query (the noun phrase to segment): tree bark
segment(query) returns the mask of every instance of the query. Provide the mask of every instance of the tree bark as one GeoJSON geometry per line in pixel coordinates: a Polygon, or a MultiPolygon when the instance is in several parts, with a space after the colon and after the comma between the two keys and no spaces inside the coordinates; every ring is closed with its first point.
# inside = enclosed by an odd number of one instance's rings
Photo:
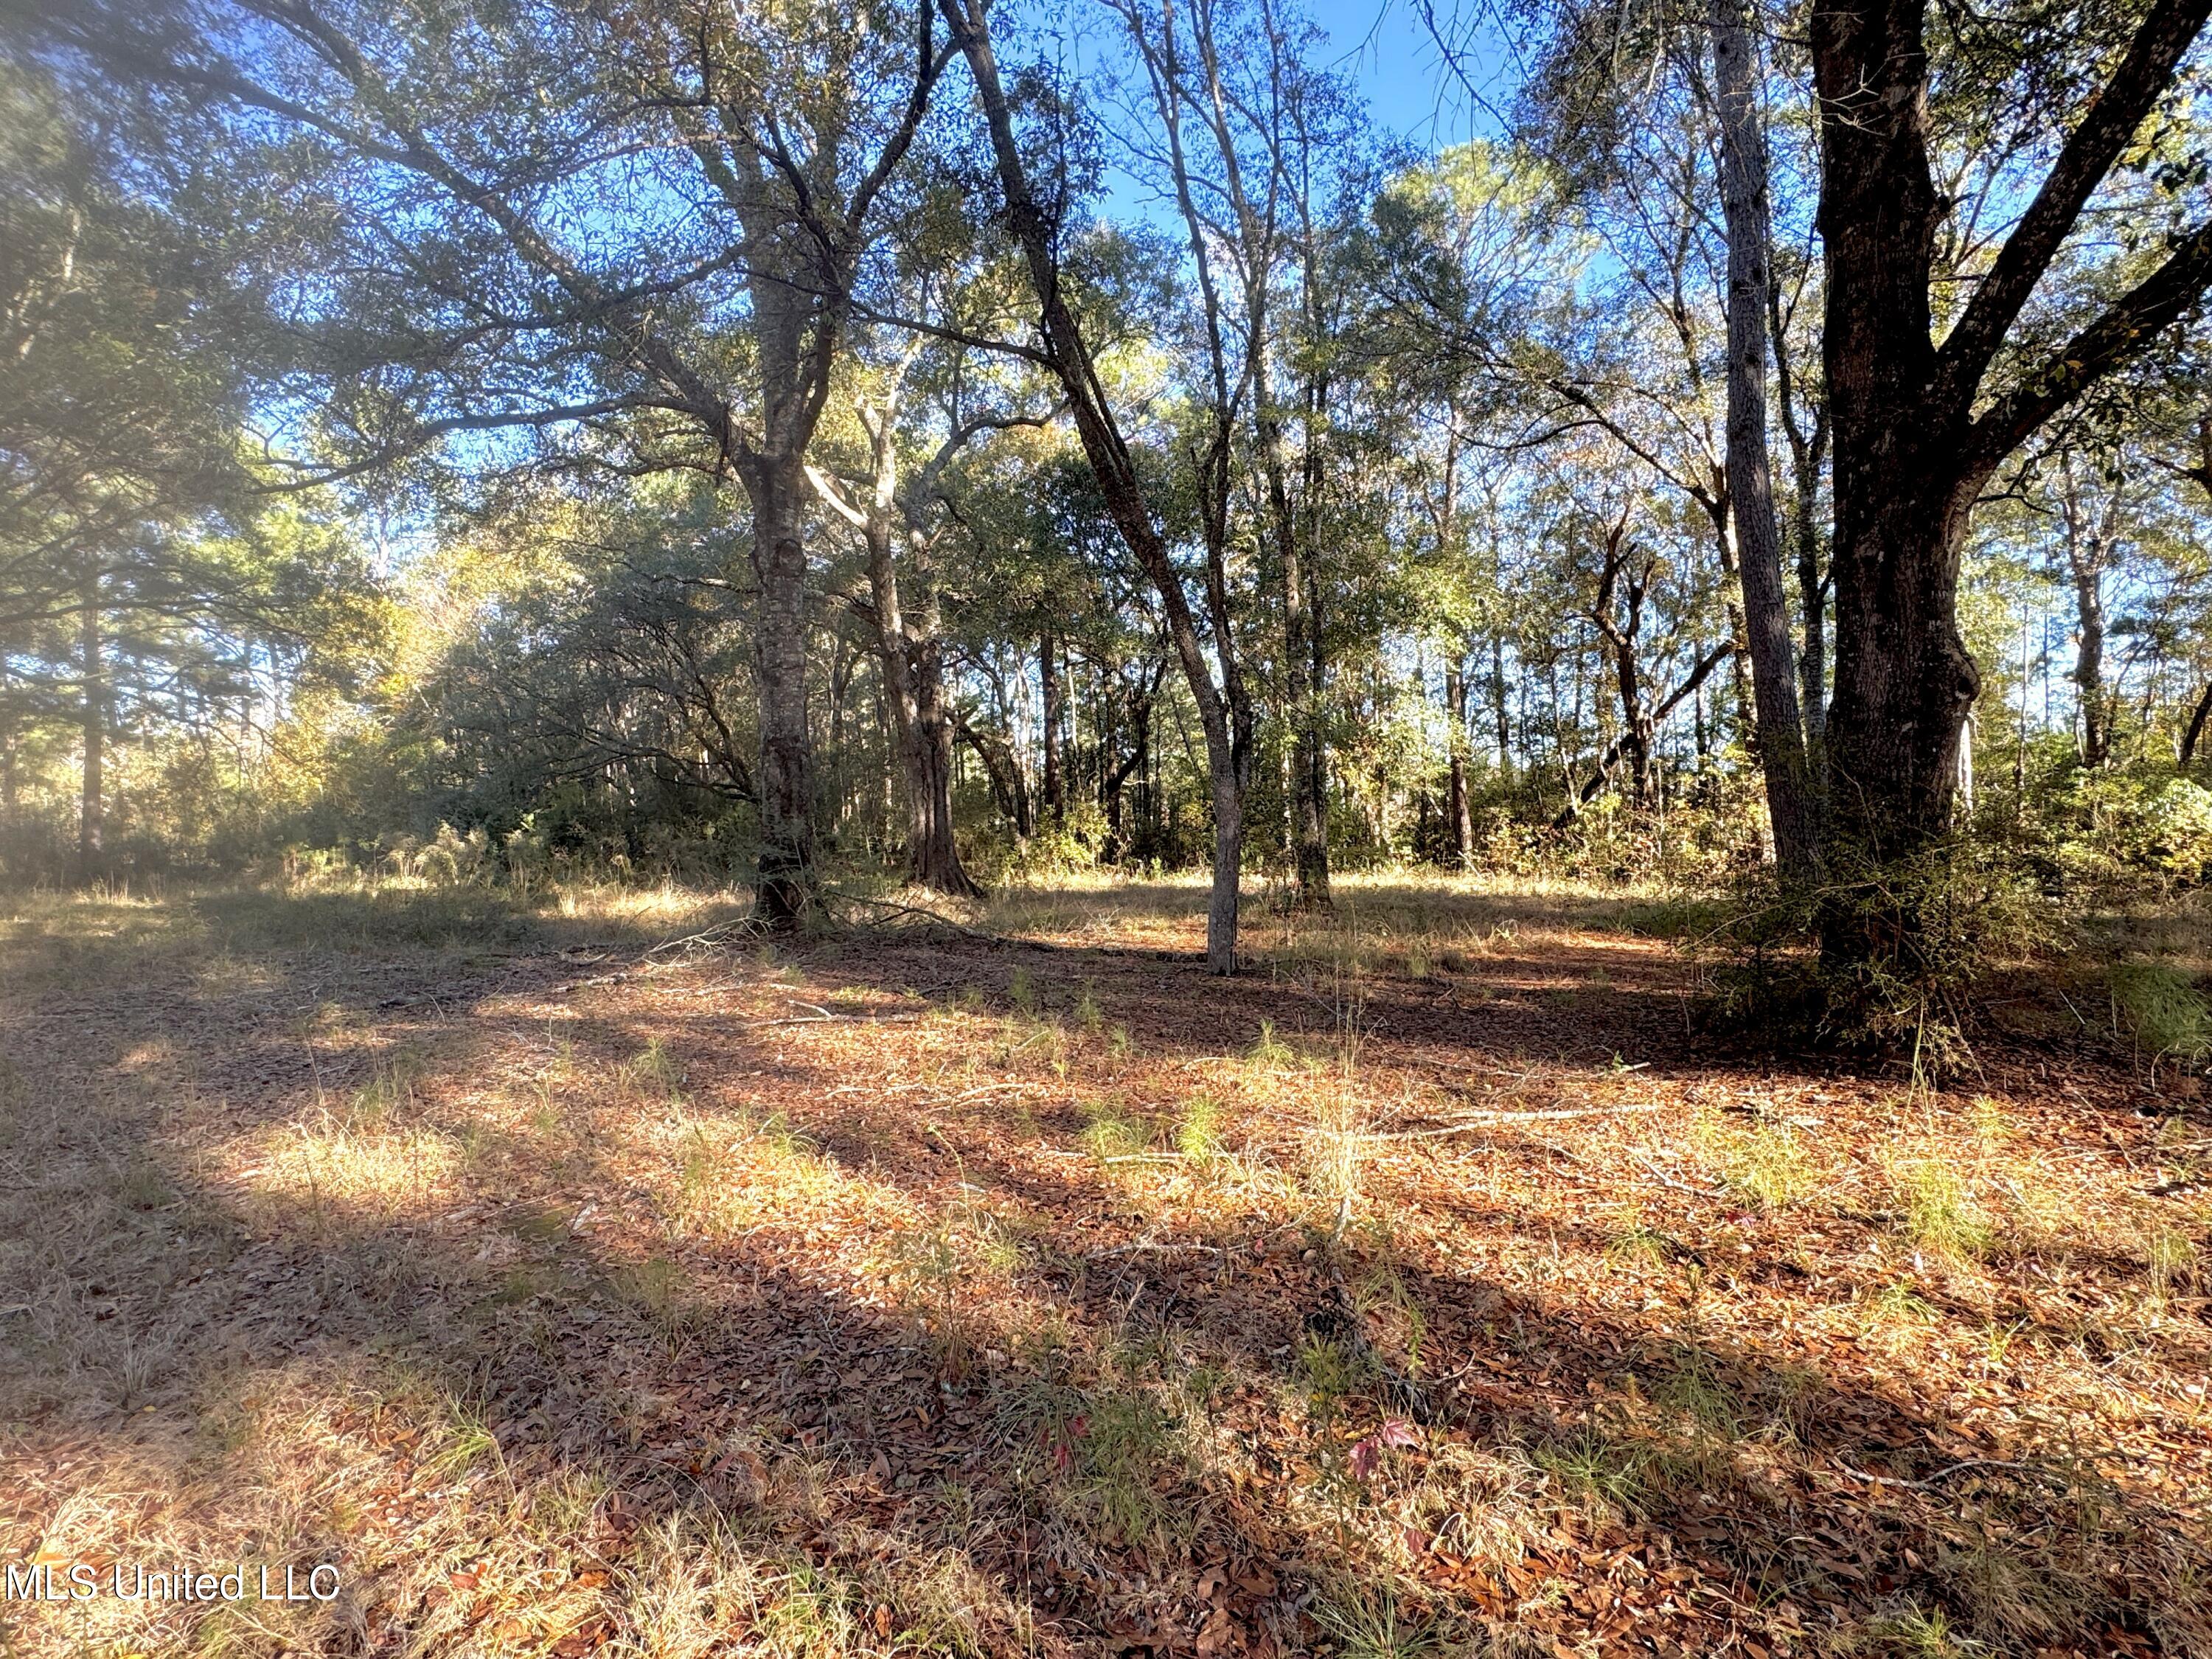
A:
{"type": "Polygon", "coordinates": [[[964,869],[957,846],[952,800],[954,738],[945,695],[941,645],[936,627],[925,625],[912,651],[911,673],[915,696],[915,719],[909,741],[908,778],[909,818],[907,870],[910,883],[931,890],[957,896],[980,897],[982,890],[964,869]]]}
{"type": "Polygon", "coordinates": [[[81,809],[78,857],[80,878],[89,883],[104,872],[104,752],[107,716],[108,689],[103,634],[100,572],[96,566],[90,568],[82,580],[80,635],[82,689],[81,727],[82,734],[81,809]]]}
{"type": "Polygon", "coordinates": [[[2108,625],[2101,586],[2122,509],[2123,488],[2116,482],[2110,486],[2103,513],[2094,519],[2077,474],[2076,458],[2069,453],[2062,458],[2062,501],[2069,571],[2075,592],[2077,652],[2073,674],[2081,723],[2078,757],[2083,766],[2100,769],[2109,760],[2115,701],[2103,682],[2102,665],[2108,625]]]}
{"type": "Polygon", "coordinates": [[[1471,865],[1473,855],[1473,830],[1468,783],[1468,687],[1462,667],[1456,659],[1446,665],[1446,702],[1451,721],[1449,747],[1449,781],[1447,807],[1455,867],[1464,870],[1471,865]]]}
{"type": "Polygon", "coordinates": [[[1065,714],[1065,692],[1059,671],[1054,636],[1048,626],[1041,633],[1039,651],[1040,684],[1042,704],[1042,793],[1043,811],[1055,824],[1065,821],[1066,799],[1060,749],[1060,730],[1065,714]]]}
{"type": "Polygon", "coordinates": [[[1801,647],[1798,654],[1802,717],[1805,733],[1809,786],[1817,791],[1822,777],[1820,753],[1826,729],[1827,653],[1825,626],[1827,591],[1823,540],[1818,514],[1819,485],[1828,439],[1828,419],[1825,400],[1816,401],[1809,432],[1799,415],[1790,349],[1776,288],[1770,276],[1767,304],[1776,376],[1777,404],[1791,452],[1793,493],[1790,524],[1799,599],[1801,647]]]}
{"type": "MultiPolygon", "coordinates": [[[[2105,84],[2088,100],[2026,210],[1939,348],[1931,337],[1930,287],[1937,234],[1946,210],[1930,170],[1924,0],[1815,0],[1810,20],[1822,163],[1819,219],[1828,272],[1823,351],[1833,433],[1835,679],[1827,737],[1829,846],[1858,873],[1916,851],[1949,827],[1962,727],[1980,683],[1957,625],[1956,593],[1964,533],[1981,487],[2001,462],[2059,410],[2184,314],[2212,282],[2212,226],[2179,240],[2153,271],[2070,338],[2006,378],[2010,388],[1977,412],[1984,378],[2040,279],[2211,15],[2212,0],[2156,0],[2105,84]]],[[[1823,947],[1832,957],[1895,954],[1897,934],[1875,939],[1839,906],[1824,921],[1823,947]]]]}
{"type": "MultiPolygon", "coordinates": [[[[1572,823],[1583,808],[1602,791],[1617,767],[1625,748],[1624,739],[1617,739],[1601,754],[1594,775],[1577,787],[1570,774],[1567,805],[1553,819],[1553,829],[1565,829],[1572,823]]],[[[1723,661],[1735,655],[1733,646],[1722,646],[1699,659],[1685,679],[1662,699],[1651,714],[1654,723],[1665,719],[1682,701],[1696,696],[1708,677],[1723,661]]]]}
{"type": "MultiPolygon", "coordinates": [[[[1284,622],[1285,710],[1291,737],[1289,761],[1289,823],[1299,903],[1310,908],[1329,902],[1329,861],[1327,834],[1323,750],[1317,685],[1309,668],[1321,648],[1310,610],[1298,517],[1289,488],[1280,413],[1272,404],[1262,345],[1253,368],[1257,428],[1276,544],[1276,576],[1284,622]]],[[[1315,470],[1310,455],[1306,492],[1310,523],[1315,470]]],[[[1309,282],[1312,281],[1312,258],[1305,260],[1309,282]]],[[[1264,303],[1264,287],[1253,304],[1264,303]]]]}
{"type": "Polygon", "coordinates": [[[938,638],[934,596],[925,579],[911,623],[905,611],[892,550],[895,531],[886,514],[871,511],[865,531],[878,655],[888,695],[886,701],[905,787],[908,816],[905,854],[906,878],[911,885],[953,896],[977,896],[981,890],[966,872],[958,855],[952,813],[953,735],[944,696],[941,644],[938,638]]]}
{"type": "Polygon", "coordinates": [[[9,677],[4,657],[0,657],[0,828],[13,828],[19,807],[19,743],[17,720],[9,700],[8,684],[9,677]]]}
{"type": "Polygon", "coordinates": [[[1507,684],[1504,668],[1503,635],[1493,635],[1491,642],[1490,689],[1500,777],[1510,781],[1515,773],[1507,684]]]}
{"type": "Polygon", "coordinates": [[[817,491],[826,503],[859,528],[866,551],[874,638],[908,807],[904,864],[908,884],[959,898],[981,896],[959,859],[952,811],[954,736],[944,694],[941,623],[928,536],[902,506],[897,421],[904,363],[899,364],[881,400],[860,410],[870,442],[872,474],[864,505],[853,507],[823,473],[809,471],[817,491]],[[896,550],[902,532],[907,542],[913,594],[908,606],[896,550]]]}
{"type": "Polygon", "coordinates": [[[1789,620],[1784,594],[1767,440],[1767,334],[1771,275],[1766,148],[1756,93],[1757,67],[1741,0],[1711,0],[1717,112],[1721,133],[1721,190],[1728,244],[1726,454],[1729,489],[1752,672],[1754,725],[1778,861],[1786,878],[1802,880],[1818,868],[1817,822],[1808,768],[1789,620]]]}
{"type": "Polygon", "coordinates": [[[815,856],[805,670],[805,562],[802,530],[805,479],[796,457],[757,468],[752,483],[754,564],[759,588],[758,675],[760,688],[760,759],[758,772],[762,842],[755,908],[770,927],[789,927],[802,921],[813,902],[815,856]]]}
{"type": "Polygon", "coordinates": [[[2196,705],[2181,741],[2177,759],[2178,767],[2185,770],[2191,764],[2209,718],[2212,720],[2212,681],[2209,683],[2196,705]]]}
{"type": "Polygon", "coordinates": [[[1033,805],[1024,777],[1011,748],[1003,737],[956,715],[953,727],[981,761],[1000,807],[1019,836],[1027,836],[1036,830],[1033,805]]]}
{"type": "Polygon", "coordinates": [[[2108,762],[2111,743],[2111,713],[2102,678],[2102,663],[2106,628],[2100,571],[2077,568],[2075,573],[2076,596],[2078,641],[2074,678],[2082,726],[2079,757],[2085,768],[2102,769],[2108,762]]]}
{"type": "MultiPolygon", "coordinates": [[[[1626,539],[1629,513],[1626,510],[1607,532],[1596,595],[1589,614],[1612,652],[1623,720],[1622,735],[1607,754],[1629,761],[1632,803],[1640,810],[1650,805],[1650,755],[1657,720],[1646,704],[1639,660],[1639,644],[1644,599],[1653,566],[1648,556],[1639,567],[1626,539]],[[1613,613],[1616,594],[1626,588],[1626,618],[1617,618],[1613,613]]],[[[1610,775],[1613,762],[1601,762],[1600,780],[1610,775]]]]}

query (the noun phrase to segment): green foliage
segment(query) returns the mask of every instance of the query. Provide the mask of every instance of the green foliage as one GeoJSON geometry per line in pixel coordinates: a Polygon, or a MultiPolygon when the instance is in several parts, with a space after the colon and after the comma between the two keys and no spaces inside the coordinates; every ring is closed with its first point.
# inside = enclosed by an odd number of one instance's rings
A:
{"type": "Polygon", "coordinates": [[[2191,778],[2175,776],[2166,765],[2151,764],[2111,771],[2069,768],[2035,805],[2054,872],[2068,884],[2106,899],[2148,889],[2159,892],[2201,884],[2212,869],[2212,792],[2191,778]]]}
{"type": "Polygon", "coordinates": [[[1721,1023],[1812,1044],[1900,1055],[1927,1074],[1942,1074],[1966,1060],[1970,991],[1999,967],[2033,961],[2054,949],[2063,938],[2063,915],[2039,882],[2033,864],[2010,842],[1963,834],[1882,867],[1832,871],[1818,884],[1792,888],[1765,881],[1748,890],[1742,908],[1710,939],[1713,1011],[1721,1023]]]}
{"type": "Polygon", "coordinates": [[[2193,975],[2167,962],[2141,959],[2118,963],[2110,970],[2109,983],[2116,1013],[2141,1050],[2154,1060],[2172,1059],[2195,1064],[2212,1053],[2212,1004],[2197,988],[2193,975]]]}

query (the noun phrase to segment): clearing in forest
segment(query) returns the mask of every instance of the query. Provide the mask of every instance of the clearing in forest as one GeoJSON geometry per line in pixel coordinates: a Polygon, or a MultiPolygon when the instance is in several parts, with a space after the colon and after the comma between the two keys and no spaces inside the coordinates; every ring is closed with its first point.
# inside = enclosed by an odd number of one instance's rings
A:
{"type": "Polygon", "coordinates": [[[2206,1249],[2212,1123],[2153,1099],[2056,999],[2022,990],[1966,1085],[1942,1091],[1729,1049],[1703,1030],[1667,908],[1617,894],[1351,879],[1329,918],[1257,918],[1243,977],[1200,975],[1203,889],[1189,882],[1013,890],[960,930],[929,922],[765,944],[729,897],[608,890],[521,896],[408,885],[15,900],[0,933],[0,1559],[94,1571],[104,1593],[66,1605],[0,1601],[0,1649],[20,1654],[1343,1654],[2174,1653],[2212,1652],[2206,1249]],[[112,1574],[177,1566],[338,1571],[331,1601],[154,1601],[112,1595],[112,1574]]]}

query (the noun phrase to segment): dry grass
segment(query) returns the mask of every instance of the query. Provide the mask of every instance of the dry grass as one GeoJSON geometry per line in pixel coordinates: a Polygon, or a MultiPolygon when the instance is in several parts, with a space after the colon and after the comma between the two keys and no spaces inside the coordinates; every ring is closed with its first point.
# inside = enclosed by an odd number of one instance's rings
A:
{"type": "Polygon", "coordinates": [[[1714,1052],[1687,1020],[1686,974],[1656,933],[1674,912],[1644,896],[1376,878],[1343,882],[1333,915],[1257,915],[1250,974],[1213,982],[1194,969],[1202,891],[1188,881],[1019,889],[968,919],[1006,945],[926,927],[762,945],[732,930],[732,896],[607,889],[516,896],[392,881],[335,889],[11,900],[0,928],[0,1559],[341,1574],[333,1601],[0,1603],[0,1650],[33,1655],[1179,1653],[2212,1653],[2205,1119],[2142,1118],[2126,1067],[1985,1044],[1974,1092],[1952,1095],[1714,1052]]]}

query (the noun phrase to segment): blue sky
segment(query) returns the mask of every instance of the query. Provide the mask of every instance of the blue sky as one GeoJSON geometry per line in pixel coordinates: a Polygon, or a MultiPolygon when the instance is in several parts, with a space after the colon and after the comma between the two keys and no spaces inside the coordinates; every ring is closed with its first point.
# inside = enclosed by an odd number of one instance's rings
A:
{"type": "MultiPolygon", "coordinates": [[[[1494,106],[1508,99],[1508,53],[1492,29],[1470,28],[1476,46],[1461,60],[1484,94],[1475,99],[1446,66],[1416,0],[1305,0],[1302,9],[1325,33],[1328,42],[1313,55],[1317,65],[1347,76],[1364,96],[1373,123],[1423,151],[1433,153],[1475,137],[1499,137],[1503,130],[1494,106]]],[[[1143,219],[1181,234],[1172,204],[1116,166],[1109,166],[1102,206],[1108,217],[1143,219]]],[[[1431,0],[1439,18],[1474,17],[1483,9],[1479,0],[1431,0]]]]}
{"type": "MultiPolygon", "coordinates": [[[[1498,129],[1494,116],[1477,106],[1445,72],[1437,47],[1413,0],[1308,0],[1306,12],[1330,39],[1321,61],[1349,76],[1366,95],[1371,115],[1380,125],[1425,149],[1439,149],[1475,136],[1495,136],[1498,129]]],[[[1484,89],[1493,100],[1501,94],[1494,79],[1504,59],[1499,45],[1487,30],[1478,33],[1477,75],[1492,81],[1484,89]]],[[[1436,0],[1436,11],[1443,18],[1474,11],[1474,6],[1436,0]]]]}

